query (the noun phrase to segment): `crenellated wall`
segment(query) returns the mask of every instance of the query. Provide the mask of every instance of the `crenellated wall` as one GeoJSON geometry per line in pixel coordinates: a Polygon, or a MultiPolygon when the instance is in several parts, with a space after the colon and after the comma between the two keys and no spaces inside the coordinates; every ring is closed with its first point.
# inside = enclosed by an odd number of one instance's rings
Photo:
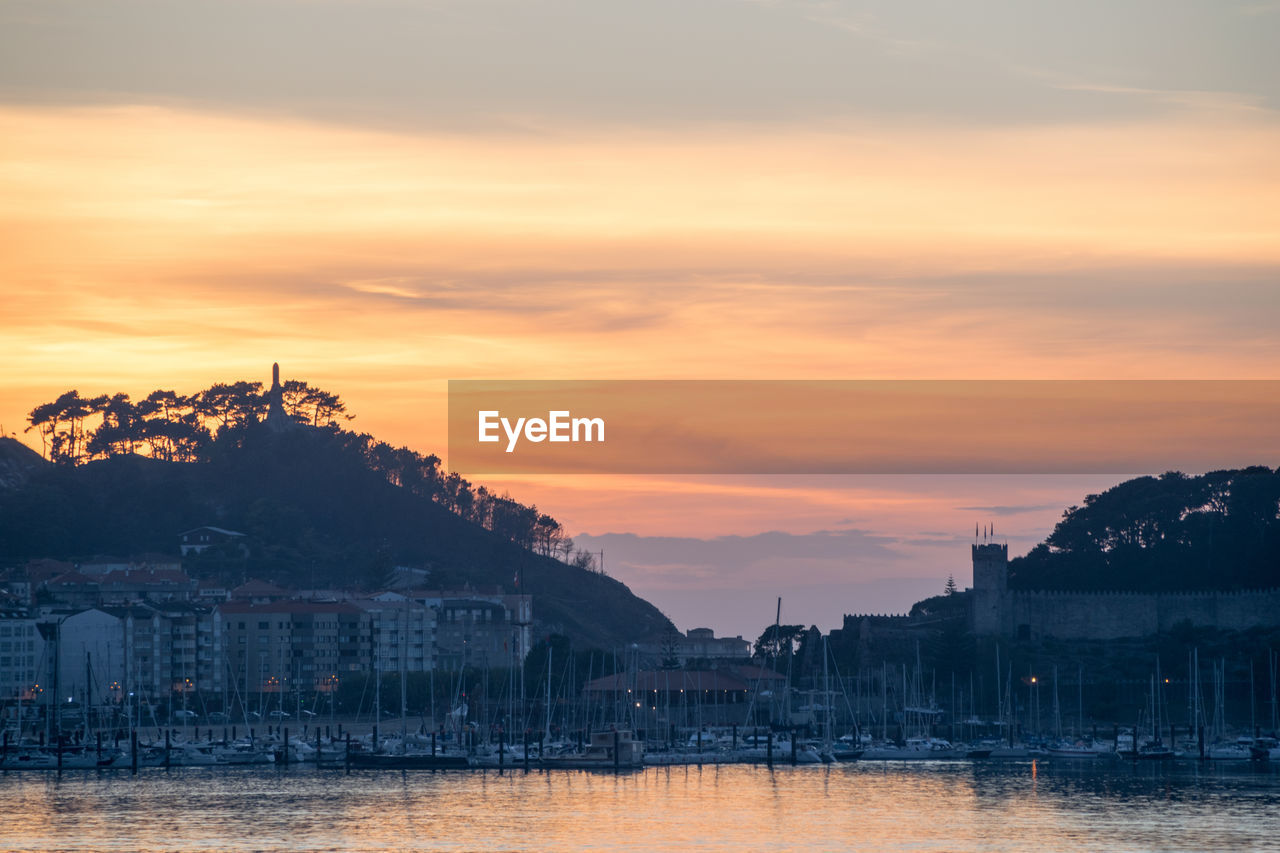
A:
{"type": "Polygon", "coordinates": [[[1000,633],[1006,636],[1036,639],[1050,637],[1062,639],[1111,639],[1152,635],[1168,631],[1177,623],[1187,621],[1196,626],[1233,630],[1280,624],[1280,589],[1222,592],[1153,593],[1097,592],[1008,591],[1001,598],[1000,633]]]}
{"type": "Polygon", "coordinates": [[[1038,591],[1012,591],[1007,588],[1007,546],[988,544],[972,546],[974,581],[970,627],[978,636],[1002,636],[1026,639],[1112,639],[1147,636],[1169,631],[1176,623],[1187,621],[1196,626],[1234,630],[1280,625],[1280,589],[1162,593],[1038,591]]]}

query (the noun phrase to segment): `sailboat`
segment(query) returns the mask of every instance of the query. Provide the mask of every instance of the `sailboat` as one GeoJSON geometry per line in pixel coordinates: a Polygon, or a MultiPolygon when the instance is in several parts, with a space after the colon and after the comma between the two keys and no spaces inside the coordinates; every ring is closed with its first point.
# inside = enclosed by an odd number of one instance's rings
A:
{"type": "MultiPolygon", "coordinates": [[[[399,738],[391,745],[380,744],[374,737],[371,752],[351,750],[347,757],[348,764],[352,767],[366,769],[456,769],[470,767],[467,756],[460,754],[447,754],[436,751],[434,739],[429,750],[415,744],[411,745],[407,732],[407,685],[405,657],[407,650],[407,627],[402,627],[401,632],[400,684],[401,730],[399,738]]],[[[381,656],[375,648],[375,719],[379,719],[381,714],[381,656]]]]}
{"type": "Polygon", "coordinates": [[[644,743],[636,739],[630,730],[615,729],[610,731],[600,731],[591,733],[589,741],[582,752],[574,752],[558,755],[545,755],[541,761],[542,766],[577,769],[632,769],[644,766],[644,743]]]}

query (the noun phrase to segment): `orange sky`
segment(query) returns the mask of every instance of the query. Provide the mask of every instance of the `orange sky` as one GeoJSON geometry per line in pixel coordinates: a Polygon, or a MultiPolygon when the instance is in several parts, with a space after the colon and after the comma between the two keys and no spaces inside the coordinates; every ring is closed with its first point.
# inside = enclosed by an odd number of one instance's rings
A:
{"type": "MultiPolygon", "coordinates": [[[[745,103],[774,111],[764,117],[729,115],[719,79],[695,56],[683,57],[692,94],[620,88],[614,101],[585,92],[514,111],[476,75],[453,79],[472,98],[446,104],[447,121],[422,122],[408,93],[391,105],[351,96],[368,114],[311,106],[316,87],[272,90],[273,104],[252,101],[252,86],[214,96],[183,75],[214,68],[200,57],[169,85],[160,73],[85,94],[33,50],[0,70],[1,426],[21,437],[28,409],[73,386],[84,393],[196,390],[216,381],[269,378],[269,364],[344,396],[362,429],[421,450],[444,452],[446,381],[451,378],[955,378],[1275,378],[1280,369],[1276,272],[1280,265],[1280,126],[1260,74],[1254,92],[1229,48],[1276,17],[1241,11],[1198,83],[1151,52],[1139,52],[1156,83],[1113,64],[1080,62],[1071,72],[1030,69],[1016,44],[969,33],[953,43],[983,46],[961,56],[935,31],[906,38],[914,22],[826,17],[805,6],[777,35],[842,58],[833,33],[858,40],[878,62],[1004,74],[1029,90],[973,87],[958,95],[893,79],[903,100],[935,99],[898,115],[874,102],[813,106],[805,68],[779,65],[778,86],[794,84],[803,116],[763,83],[745,103]],[[948,97],[977,114],[997,103],[1003,112],[985,120],[957,118],[948,97]]],[[[857,518],[864,529],[904,542],[922,532],[971,527],[974,514],[954,507],[1015,504],[1001,495],[1018,491],[1037,510],[1010,514],[1009,532],[1029,547],[1081,493],[1076,485],[983,483],[940,497],[919,483],[788,487],[756,481],[557,479],[512,481],[512,493],[560,517],[572,531],[711,538],[779,530],[806,535],[857,518]]],[[[717,5],[763,35],[799,4],[717,5]]],[[[947,572],[906,559],[843,571],[862,578],[947,572]]],[[[30,15],[8,29],[51,38],[30,15]]],[[[644,593],[648,574],[618,575],[644,593]]],[[[698,588],[737,583],[713,572],[698,588]]],[[[115,57],[96,67],[101,73],[127,68],[115,57]]],[[[258,71],[267,90],[285,73],[258,71]]],[[[1045,50],[1062,48],[1045,24],[1045,50]]]]}

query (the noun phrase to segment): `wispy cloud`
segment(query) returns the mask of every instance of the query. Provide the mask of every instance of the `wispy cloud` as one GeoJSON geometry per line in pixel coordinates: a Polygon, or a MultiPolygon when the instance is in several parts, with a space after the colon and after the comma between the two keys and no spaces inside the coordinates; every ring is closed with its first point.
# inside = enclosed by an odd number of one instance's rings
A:
{"type": "Polygon", "coordinates": [[[1131,116],[1140,108],[1091,90],[1063,91],[1013,69],[1037,64],[1073,75],[1119,66],[1141,70],[1115,79],[1121,85],[1167,90],[1238,92],[1242,95],[1275,98],[1275,59],[1266,54],[1267,34],[1251,31],[1270,18],[1268,2],[1235,7],[1175,0],[1161,5],[1160,39],[1151,39],[1152,22],[1115,4],[1077,4],[1062,8],[981,0],[963,5],[933,4],[926,15],[913,5],[853,0],[770,2],[652,0],[646,3],[601,4],[592,0],[473,0],[467,3],[327,3],[120,0],[109,15],[96,15],[93,0],[6,3],[0,10],[0,96],[10,103],[81,104],[162,103],[239,114],[298,116],[358,126],[535,136],[549,125],[669,126],[712,122],[790,124],[841,118],[907,118],[956,125],[1059,123],[1131,116]],[[1187,84],[1188,76],[1217,81],[1220,85],[1187,84]]]}
{"type": "Polygon", "coordinates": [[[1048,504],[1029,504],[1009,506],[998,505],[988,506],[965,506],[957,507],[959,511],[974,512],[1000,516],[1010,516],[1056,509],[1058,505],[1048,504]]]}

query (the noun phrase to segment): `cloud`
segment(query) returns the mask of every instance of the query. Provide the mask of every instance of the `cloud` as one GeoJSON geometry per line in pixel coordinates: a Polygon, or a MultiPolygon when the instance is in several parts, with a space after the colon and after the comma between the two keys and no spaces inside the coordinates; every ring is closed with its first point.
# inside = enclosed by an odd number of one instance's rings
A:
{"type": "Polygon", "coordinates": [[[683,628],[709,625],[722,633],[740,633],[753,639],[766,622],[778,595],[784,598],[784,619],[839,628],[843,613],[905,613],[914,601],[940,591],[947,572],[923,578],[917,552],[901,549],[898,538],[853,528],[820,530],[802,534],[769,531],[751,535],[709,537],[641,536],[631,533],[581,534],[574,537],[575,545],[598,554],[603,549],[606,570],[659,607],[683,628]]]}
{"type": "Polygon", "coordinates": [[[631,581],[648,586],[661,585],[670,588],[697,588],[708,577],[733,577],[740,588],[776,584],[779,571],[796,583],[805,577],[811,582],[825,575],[849,575],[859,565],[875,565],[882,574],[903,558],[893,548],[896,539],[851,528],[799,534],[771,531],[745,536],[723,536],[707,539],[688,537],[638,536],[632,533],[580,534],[573,538],[578,547],[594,552],[605,551],[607,568],[631,581]]]}
{"type": "Polygon", "coordinates": [[[957,507],[956,510],[977,512],[1001,516],[1009,516],[1056,509],[1058,505],[1050,504],[1029,504],[1027,505],[999,506],[965,506],[957,507]]]}
{"type": "Polygon", "coordinates": [[[697,122],[809,122],[856,116],[936,119],[954,124],[1114,120],[1182,108],[1166,99],[1118,95],[1119,89],[1213,91],[1253,98],[1274,110],[1279,77],[1267,15],[1239,15],[1228,7],[1180,0],[1159,5],[1084,3],[1060,9],[992,0],[949,6],[861,2],[742,3],[726,0],[601,3],[593,1],[471,0],[424,3],[269,0],[117,0],[108,15],[92,0],[29,0],[0,6],[0,90],[11,103],[163,103],[238,112],[265,112],[371,126],[427,127],[537,135],[549,122],[624,125],[697,122]],[[1103,68],[1113,92],[1055,87],[1030,67],[1075,78],[1103,68]],[[1158,16],[1159,39],[1150,33],[1158,16]]]}

